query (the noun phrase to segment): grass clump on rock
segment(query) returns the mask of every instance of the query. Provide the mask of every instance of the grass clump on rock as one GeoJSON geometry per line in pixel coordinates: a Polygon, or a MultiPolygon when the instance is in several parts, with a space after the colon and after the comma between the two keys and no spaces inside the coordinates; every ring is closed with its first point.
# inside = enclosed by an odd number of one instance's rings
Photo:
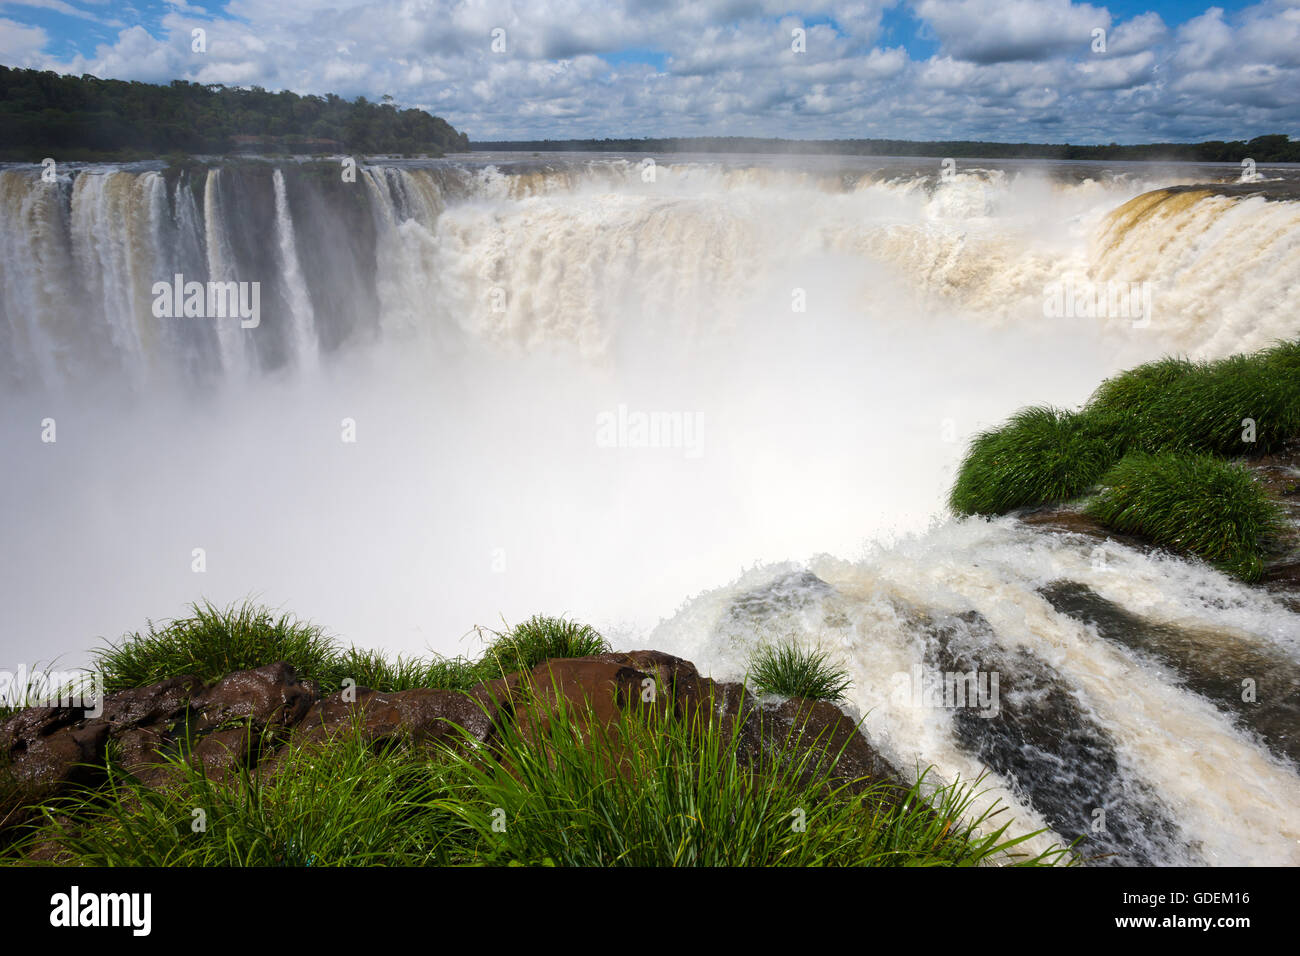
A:
{"type": "Polygon", "coordinates": [[[287,613],[276,617],[269,609],[247,602],[221,610],[208,602],[191,605],[191,617],[174,620],[159,628],[151,620],[145,631],[127,635],[120,643],[111,644],[96,653],[96,666],[103,674],[107,692],[145,686],[170,678],[188,674],[210,684],[233,672],[282,661],[290,662],[303,680],[327,677],[340,657],[336,643],[318,626],[296,620],[287,613]]]}
{"type": "Polygon", "coordinates": [[[1115,431],[1124,451],[1208,453],[1229,457],[1265,454],[1276,450],[1300,432],[1300,369],[1286,367],[1292,347],[1281,346],[1260,353],[1195,364],[1169,359],[1134,369],[1101,386],[1084,413],[1091,416],[1106,416],[1121,426],[1115,431]]]}
{"type": "Polygon", "coordinates": [[[851,684],[846,670],[832,664],[825,652],[801,648],[793,643],[777,646],[761,646],[750,661],[749,680],[760,693],[807,699],[842,701],[851,684]]]}
{"type": "Polygon", "coordinates": [[[1280,514],[1243,468],[1229,466],[1224,459],[1272,454],[1300,436],[1300,342],[1283,342],[1256,353],[1200,363],[1172,356],[1128,370],[1105,381],[1078,413],[1033,407],[1017,413],[1003,427],[978,434],[963,461],[948,502],[958,515],[1000,515],[1017,509],[1081,499],[1101,483],[1106,488],[1085,510],[1091,517],[1113,530],[1143,535],[1160,544],[1194,553],[1247,581],[1260,578],[1265,553],[1280,530],[1280,514]]]}
{"type": "Polygon", "coordinates": [[[548,659],[592,656],[610,652],[612,647],[597,631],[585,624],[567,619],[536,615],[503,634],[498,634],[486,651],[479,665],[484,679],[520,671],[527,671],[548,659]]]}
{"type": "Polygon", "coordinates": [[[89,790],[55,808],[43,808],[43,825],[10,851],[19,854],[31,843],[42,842],[54,849],[50,863],[90,866],[301,866],[446,864],[456,841],[456,820],[434,808],[434,801],[445,794],[438,766],[407,747],[376,753],[361,733],[338,734],[329,744],[291,747],[278,773],[264,778],[245,769],[226,779],[209,776],[198,762],[175,758],[168,764],[175,776],[168,787],[150,787],[110,763],[106,790],[89,790]],[[202,818],[202,829],[190,824],[202,818]]]}
{"type": "Polygon", "coordinates": [[[1043,406],[1018,411],[1004,427],[982,433],[974,439],[950,496],[950,504],[958,513],[989,515],[1006,513],[1014,508],[1072,499],[1088,490],[1115,459],[1114,451],[1106,437],[1091,427],[1092,421],[1076,413],[1043,406]]]}
{"type": "Polygon", "coordinates": [[[477,683],[519,670],[529,670],[546,659],[586,656],[608,652],[611,646],[590,626],[562,618],[535,616],[507,632],[496,636],[481,659],[403,656],[390,659],[380,651],[342,646],[318,626],[247,602],[221,608],[207,602],[191,605],[192,615],[130,634],[95,653],[95,669],[102,673],[106,692],[145,686],[173,677],[191,675],[210,685],[234,671],[252,669],[282,661],[292,664],[299,678],[316,682],[323,694],[339,690],[346,679],[381,692],[397,692],[419,687],[466,691],[477,683]]]}
{"type": "Polygon", "coordinates": [[[1261,555],[1282,530],[1282,514],[1243,466],[1207,455],[1151,454],[1139,452],[1128,455],[1103,477],[1103,490],[1088,502],[1085,512],[1114,530],[1142,535],[1160,545],[1190,552],[1247,581],[1258,580],[1263,570],[1261,555]]]}
{"type": "Polygon", "coordinates": [[[355,865],[729,866],[1050,864],[1069,861],[1064,847],[1031,856],[1017,849],[1036,833],[1012,838],[998,808],[971,813],[979,781],[932,788],[919,781],[901,798],[879,784],[857,787],[832,776],[829,763],[813,761],[792,737],[763,752],[756,765],[737,757],[742,721],[721,718],[705,707],[683,717],[672,710],[628,709],[611,725],[600,722],[589,707],[559,699],[537,722],[506,724],[492,748],[395,746],[376,750],[353,728],[343,729],[326,743],[305,744],[289,752],[276,774],[241,773],[214,780],[195,762],[175,761],[178,778],[171,787],[151,789],[123,771],[113,771],[109,792],[91,792],[44,811],[42,823],[0,856],[0,862],[16,861],[35,844],[46,847],[45,860],[60,865],[139,866],[330,866],[355,865]],[[190,827],[200,809],[206,827],[190,827]]]}

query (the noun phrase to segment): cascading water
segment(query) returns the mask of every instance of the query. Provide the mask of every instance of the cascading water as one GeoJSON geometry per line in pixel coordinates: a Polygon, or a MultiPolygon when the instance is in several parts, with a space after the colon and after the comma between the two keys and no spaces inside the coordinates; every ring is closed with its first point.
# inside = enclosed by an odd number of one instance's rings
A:
{"type": "Polygon", "coordinates": [[[219,602],[251,596],[327,623],[346,639],[395,651],[473,652],[459,635],[537,612],[574,614],[601,626],[616,643],[674,650],[724,678],[739,678],[757,641],[786,638],[827,648],[849,668],[866,730],[900,768],[932,767],[935,782],[979,776],[1023,828],[1050,827],[1034,847],[1087,833],[1087,852],[1136,863],[1300,863],[1300,614],[1277,598],[1194,563],[1095,541],[1002,521],[945,519],[943,502],[967,438],[1027,403],[1079,404],[1108,373],[1172,351],[1213,358],[1296,335],[1300,204],[1192,191],[1150,192],[1205,179],[1196,171],[1122,173],[1038,164],[944,174],[910,163],[676,161],[574,157],[548,163],[471,159],[360,168],[352,181],[330,164],[173,169],[85,167],[47,183],[29,169],[0,168],[0,385],[6,396],[0,651],[27,663],[74,655],[203,595],[219,602]],[[1094,313],[1045,319],[1045,288],[1060,282],[1150,282],[1158,290],[1151,322],[1094,313]],[[156,314],[155,283],[260,283],[261,319],[156,314]],[[917,699],[930,674],[998,674],[997,717],[917,699]],[[1258,681],[1256,707],[1235,692],[1245,677],[1258,681]]]}

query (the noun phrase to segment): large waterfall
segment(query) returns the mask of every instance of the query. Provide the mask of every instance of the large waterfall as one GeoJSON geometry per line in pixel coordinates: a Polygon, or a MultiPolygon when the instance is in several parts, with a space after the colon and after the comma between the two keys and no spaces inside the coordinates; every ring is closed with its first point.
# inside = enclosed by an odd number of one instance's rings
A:
{"type": "Polygon", "coordinates": [[[1176,188],[1204,180],[1204,171],[1010,164],[999,168],[904,161],[475,157],[349,168],[333,163],[68,168],[48,182],[33,168],[0,168],[0,391],[5,399],[0,651],[6,660],[77,662],[87,647],[206,596],[220,602],[251,596],[326,623],[346,639],[395,651],[473,652],[467,632],[536,613],[571,613],[601,627],[615,643],[676,650],[724,678],[740,677],[755,642],[788,637],[827,648],[850,669],[864,727],[898,766],[984,782],[1023,828],[1050,827],[1037,846],[1087,833],[1089,852],[1138,863],[1300,863],[1300,613],[1276,594],[1237,583],[1198,563],[1018,524],[947,518],[943,499],[968,438],[1025,404],[1077,405],[1113,371],[1172,352],[1207,358],[1257,349],[1300,331],[1300,203],[1176,188]],[[1151,315],[1048,314],[1045,291],[1059,284],[1149,285],[1151,315]],[[1001,676],[998,717],[917,701],[924,676],[973,670],[1001,676]],[[1235,691],[1247,677],[1259,685],[1250,705],[1235,691]]]}

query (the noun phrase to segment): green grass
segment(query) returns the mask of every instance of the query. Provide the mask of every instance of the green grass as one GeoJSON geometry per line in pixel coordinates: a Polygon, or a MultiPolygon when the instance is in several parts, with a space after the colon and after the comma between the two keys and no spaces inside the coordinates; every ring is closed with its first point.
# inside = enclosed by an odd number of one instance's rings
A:
{"type": "Polygon", "coordinates": [[[1257,580],[1263,571],[1263,558],[1283,529],[1283,515],[1243,466],[1206,455],[1150,454],[1135,451],[1111,469],[1103,479],[1103,490],[1086,504],[1086,514],[1119,531],[1143,535],[1159,545],[1190,552],[1247,581],[1257,580]]]}
{"type": "Polygon", "coordinates": [[[1016,508],[1072,499],[1087,491],[1116,458],[1108,438],[1089,427],[1091,423],[1079,414],[1047,407],[1035,407],[1018,411],[1004,427],[982,433],[974,439],[950,496],[950,506],[960,514],[999,515],[1016,508]]]}
{"type": "Polygon", "coordinates": [[[1300,432],[1300,369],[1287,369],[1289,355],[1296,349],[1282,346],[1254,355],[1233,356],[1219,361],[1195,364],[1169,360],[1132,370],[1103,386],[1085,411],[1090,416],[1105,416],[1122,424],[1117,434],[1123,451],[1210,453],[1227,457],[1260,455],[1275,451],[1300,432]],[[1181,364],[1181,373],[1169,376],[1168,370],[1181,364]],[[1248,430],[1248,420],[1254,422],[1253,437],[1248,430]],[[1156,386],[1143,393],[1140,385],[1156,386]]]}
{"type": "Polygon", "coordinates": [[[109,692],[152,684],[171,677],[192,675],[209,685],[232,672],[284,661],[293,665],[301,679],[315,681],[325,694],[341,689],[346,678],[377,691],[394,692],[416,688],[466,690],[480,682],[554,658],[584,656],[607,652],[611,648],[600,634],[587,625],[562,618],[536,616],[505,633],[497,634],[481,659],[399,656],[391,660],[380,651],[341,646],[319,626],[245,602],[220,609],[207,602],[191,606],[192,615],[130,634],[95,653],[95,668],[104,675],[104,687],[109,692]]]}
{"type": "Polygon", "coordinates": [[[111,691],[146,686],[177,675],[193,675],[208,685],[234,671],[254,668],[284,660],[293,664],[300,678],[317,680],[328,677],[340,654],[336,644],[317,626],[297,620],[286,614],[277,617],[269,610],[246,602],[223,609],[206,602],[192,605],[192,616],[174,620],[159,628],[149,621],[146,631],[134,633],[96,652],[96,666],[104,675],[105,689],[111,691]]]}
{"type": "Polygon", "coordinates": [[[1238,470],[1212,469],[1204,457],[1243,458],[1273,453],[1300,436],[1300,343],[1286,341],[1256,353],[1200,363],[1173,356],[1126,371],[1102,383],[1080,413],[1033,407],[1017,413],[1003,427],[978,434],[965,456],[948,502],[957,514],[998,515],[1017,509],[1081,498],[1106,477],[1108,490],[1088,508],[1088,513],[1111,529],[1145,535],[1158,543],[1197,553],[1244,580],[1258,580],[1267,539],[1278,531],[1262,491],[1247,484],[1238,470]],[[1182,476],[1195,483],[1183,485],[1171,476],[1182,476]]]}
{"type": "Polygon", "coordinates": [[[79,803],[43,809],[44,821],[9,851],[15,860],[35,843],[54,843],[64,857],[53,861],[89,866],[281,866],[416,865],[448,862],[457,822],[438,811],[433,801],[446,792],[440,785],[439,765],[407,748],[374,754],[358,732],[341,733],[325,745],[291,748],[279,773],[262,781],[245,769],[229,781],[209,778],[198,763],[176,758],[168,763],[176,778],[171,786],[150,788],[110,763],[107,787],[81,793],[79,803]]]}
{"type": "Polygon", "coordinates": [[[396,692],[419,688],[434,688],[456,690],[467,690],[483,679],[481,667],[475,662],[460,658],[445,658],[436,656],[428,658],[398,656],[391,661],[380,651],[353,647],[339,652],[325,673],[323,683],[327,692],[341,687],[344,678],[350,678],[359,686],[387,692],[396,692]]]}
{"type": "Polygon", "coordinates": [[[793,643],[777,646],[765,645],[758,648],[752,656],[749,667],[748,680],[760,693],[832,701],[842,701],[851,684],[846,670],[832,664],[825,652],[801,648],[793,643]]]}
{"type": "Polygon", "coordinates": [[[207,778],[196,765],[175,761],[176,785],[152,790],[119,770],[110,770],[110,788],[45,811],[43,822],[0,856],[0,863],[18,861],[33,844],[53,844],[75,864],[112,866],[530,865],[734,866],[1047,864],[1072,861],[1065,847],[1030,856],[1020,849],[1033,834],[1012,836],[1002,807],[971,813],[979,782],[930,789],[923,778],[901,799],[887,799],[882,784],[854,792],[788,738],[751,765],[736,756],[740,722],[719,719],[707,708],[682,719],[670,708],[631,709],[607,727],[561,697],[531,739],[510,722],[492,750],[398,747],[374,754],[353,727],[326,744],[292,749],[280,773],[265,780],[247,772],[223,782],[207,778]],[[194,831],[195,809],[203,810],[205,830],[194,831]]]}
{"type": "Polygon", "coordinates": [[[547,659],[584,657],[610,652],[611,647],[600,634],[587,625],[575,621],[538,615],[516,626],[505,634],[497,634],[495,640],[488,647],[480,663],[484,676],[495,677],[519,671],[530,670],[547,659]]]}

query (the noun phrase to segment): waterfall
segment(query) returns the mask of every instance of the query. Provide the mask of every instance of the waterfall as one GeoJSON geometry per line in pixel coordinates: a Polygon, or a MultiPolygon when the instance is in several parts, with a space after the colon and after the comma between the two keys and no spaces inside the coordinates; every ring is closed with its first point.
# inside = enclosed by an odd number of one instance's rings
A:
{"type": "Polygon", "coordinates": [[[295,355],[300,366],[306,369],[314,368],[318,360],[318,341],[316,337],[311,301],[302,273],[295,244],[294,227],[290,212],[283,172],[277,168],[274,174],[274,182],[277,236],[281,259],[280,263],[283,280],[288,290],[295,342],[295,355]]]}
{"type": "MultiPolygon", "coordinates": [[[[207,260],[207,280],[218,282],[238,281],[235,264],[235,256],[223,217],[223,211],[220,199],[221,168],[209,170],[205,181],[204,198],[205,245],[207,260]]],[[[249,350],[246,338],[236,323],[228,321],[218,325],[217,333],[222,365],[229,379],[237,383],[247,376],[250,363],[249,350]]]]}
{"type": "Polygon", "coordinates": [[[203,597],[222,603],[251,596],[318,621],[346,639],[392,652],[464,654],[471,626],[564,612],[594,623],[616,644],[676,651],[722,679],[740,679],[758,643],[786,639],[826,649],[853,679],[850,703],[881,750],[909,775],[930,766],[935,783],[987,775],[980,808],[998,800],[1037,849],[1082,835],[1098,862],[1152,864],[1300,863],[1300,612],[1276,596],[1179,557],[1098,542],[1003,520],[951,519],[944,502],[968,439],[1027,404],[1080,405],[1106,375],[1174,351],[1209,359],[1295,337],[1300,306],[1300,204],[1189,186],[1179,171],[1110,172],[1073,165],[944,171],[925,161],[640,162],[643,157],[469,158],[360,167],[354,180],[329,163],[75,166],[46,183],[34,167],[0,168],[0,444],[5,448],[0,653],[27,661],[66,658],[203,597]],[[1092,312],[1049,315],[1052,286],[1152,284],[1152,321],[1092,312]],[[998,674],[997,716],[916,701],[914,674],[998,674]],[[178,274],[187,283],[258,286],[261,319],[177,313],[169,289],[178,274]],[[689,421],[689,438],[648,441],[600,430],[607,421],[689,421]],[[1258,682],[1257,699],[1241,698],[1242,679],[1258,682]]]}
{"type": "MultiPolygon", "coordinates": [[[[528,348],[565,342],[595,360],[625,339],[667,334],[700,340],[732,328],[836,259],[861,273],[859,283],[834,282],[837,297],[869,311],[879,283],[901,288],[926,310],[956,310],[992,328],[1041,320],[1045,286],[1061,279],[1152,283],[1161,344],[1207,358],[1257,348],[1291,332],[1300,294],[1300,204],[1201,192],[1148,190],[1155,182],[1124,177],[1067,182],[975,169],[942,179],[933,175],[836,177],[774,169],[721,169],[703,164],[660,165],[649,182],[636,164],[620,161],[501,173],[495,166],[362,167],[356,183],[330,187],[293,167],[193,170],[177,175],[115,167],[84,167],[54,185],[21,168],[3,169],[6,380],[58,382],[82,366],[113,366],[129,380],[157,377],[179,362],[192,369],[221,368],[232,382],[287,360],[309,367],[321,359],[327,337],[345,339],[370,324],[407,340],[460,335],[528,348]],[[178,275],[197,282],[260,281],[268,314],[265,328],[253,334],[235,322],[154,318],[151,285],[178,275]],[[333,263],[350,260],[378,305],[377,316],[347,311],[328,271],[304,259],[306,250],[333,263]],[[254,250],[265,206],[273,269],[254,250]],[[313,218],[358,235],[331,235],[312,225],[313,218]]],[[[1123,324],[1100,315],[1094,325],[1121,334],[1123,324]]]]}

